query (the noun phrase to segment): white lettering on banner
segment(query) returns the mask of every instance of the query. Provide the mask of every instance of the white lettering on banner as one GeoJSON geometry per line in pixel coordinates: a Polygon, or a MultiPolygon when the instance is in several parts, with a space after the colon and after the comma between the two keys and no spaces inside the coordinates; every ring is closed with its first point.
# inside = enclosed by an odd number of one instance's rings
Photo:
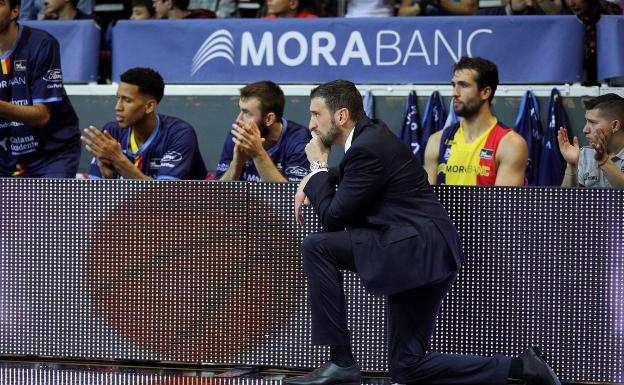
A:
{"type": "Polygon", "coordinates": [[[282,63],[288,66],[297,66],[302,64],[305,60],[308,54],[308,44],[306,40],[304,35],[299,32],[293,31],[288,31],[279,38],[277,48],[278,57],[282,63]],[[295,58],[291,58],[287,55],[285,47],[289,40],[293,39],[298,42],[299,48],[299,54],[295,58]]]}
{"type": "Polygon", "coordinates": [[[29,105],[28,100],[26,99],[21,99],[17,100],[13,99],[9,102],[14,105],[25,106],[29,105]]]}
{"type": "Polygon", "coordinates": [[[397,48],[400,42],[400,35],[396,31],[388,30],[382,30],[377,33],[376,44],[376,65],[381,66],[397,65],[401,60],[402,54],[399,48],[397,48]],[[392,50],[396,53],[395,60],[387,62],[381,61],[381,49],[388,49],[392,50]],[[383,35],[389,35],[394,37],[394,44],[382,44],[381,40],[383,35]]]}
{"type": "Polygon", "coordinates": [[[457,50],[457,55],[455,55],[453,51],[448,42],[440,30],[435,30],[434,37],[434,66],[439,64],[438,58],[439,60],[439,41],[442,41],[447,50],[455,63],[457,63],[461,57],[462,47],[462,30],[460,29],[458,30],[457,45],[458,45],[457,50]]]}
{"type": "MultiPolygon", "coordinates": [[[[239,66],[273,66],[277,63],[291,67],[301,66],[307,63],[313,66],[327,65],[343,67],[353,65],[353,61],[361,61],[363,66],[372,66],[371,55],[374,54],[375,66],[402,66],[413,65],[415,61],[424,61],[426,66],[438,65],[447,60],[440,60],[447,55],[455,63],[465,54],[472,57],[472,45],[477,37],[482,34],[493,34],[493,29],[479,29],[472,31],[457,29],[445,34],[443,30],[437,29],[427,35],[425,40],[420,30],[413,30],[408,43],[406,35],[394,30],[387,29],[377,31],[374,42],[369,39],[369,44],[375,45],[374,49],[366,44],[362,34],[369,31],[351,31],[343,49],[336,51],[337,37],[332,31],[315,31],[310,35],[297,31],[287,31],[275,36],[273,31],[264,31],[261,36],[255,36],[249,30],[241,33],[239,66]],[[456,38],[449,35],[455,33],[456,38]]],[[[223,58],[236,66],[234,39],[228,30],[217,30],[206,39],[193,58],[191,73],[193,75],[208,62],[216,58],[223,58]]],[[[0,88],[8,86],[0,81],[0,88]]]]}
{"type": "Polygon", "coordinates": [[[428,54],[423,41],[419,30],[414,30],[407,50],[402,63],[404,67],[411,56],[423,56],[425,60],[427,65],[431,66],[431,61],[428,54]],[[421,49],[420,51],[411,51],[417,38],[421,49]]]}
{"type": "Polygon", "coordinates": [[[336,40],[335,36],[331,33],[327,31],[318,31],[313,33],[312,38],[312,49],[311,53],[312,57],[312,66],[319,66],[320,64],[319,56],[323,56],[327,64],[331,66],[335,66],[338,64],[333,56],[332,57],[332,52],[335,48],[336,44],[336,40]],[[321,45],[321,40],[327,41],[327,45],[321,45]]]}
{"type": "Polygon", "coordinates": [[[351,59],[361,59],[364,66],[370,66],[371,62],[362,37],[359,31],[353,31],[350,35],[348,40],[340,62],[340,66],[344,66],[348,65],[351,59]]]}
{"type": "Polygon", "coordinates": [[[468,56],[473,57],[471,48],[472,40],[479,34],[485,33],[489,34],[493,34],[493,31],[490,29],[480,29],[471,33],[467,40],[466,47],[466,51],[468,56]]]}
{"type": "Polygon", "coordinates": [[[253,36],[250,32],[245,32],[242,34],[241,55],[241,66],[248,66],[248,58],[251,57],[251,60],[254,66],[258,66],[262,65],[263,58],[266,56],[266,66],[274,66],[273,43],[273,34],[268,31],[263,33],[259,47],[257,49],[254,43],[253,36]]]}

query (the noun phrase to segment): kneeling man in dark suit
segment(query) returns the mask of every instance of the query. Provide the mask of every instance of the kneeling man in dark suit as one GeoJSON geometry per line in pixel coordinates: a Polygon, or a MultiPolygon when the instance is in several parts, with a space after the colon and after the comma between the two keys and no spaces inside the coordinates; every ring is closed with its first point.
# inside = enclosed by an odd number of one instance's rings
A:
{"type": "Polygon", "coordinates": [[[302,205],[312,204],[325,231],[309,235],[302,244],[303,264],[308,283],[309,298],[312,314],[312,344],[330,346],[330,361],[309,374],[285,379],[284,383],[296,385],[322,385],[360,383],[360,370],[351,353],[350,334],[347,325],[341,270],[354,271],[360,276],[367,290],[374,294],[387,296],[389,370],[393,380],[400,383],[455,384],[505,384],[508,377],[523,379],[528,383],[559,384],[559,380],[534,347],[530,348],[518,358],[444,354],[428,351],[441,303],[456,278],[463,260],[458,233],[428,182],[426,173],[409,149],[380,120],[369,120],[364,113],[361,95],[352,82],[337,80],[319,86],[311,91],[310,128],[313,138],[305,148],[312,172],[300,183],[295,199],[295,214],[298,222],[303,224],[302,205]],[[338,168],[328,169],[326,164],[332,144],[344,145],[345,155],[338,168]]]}

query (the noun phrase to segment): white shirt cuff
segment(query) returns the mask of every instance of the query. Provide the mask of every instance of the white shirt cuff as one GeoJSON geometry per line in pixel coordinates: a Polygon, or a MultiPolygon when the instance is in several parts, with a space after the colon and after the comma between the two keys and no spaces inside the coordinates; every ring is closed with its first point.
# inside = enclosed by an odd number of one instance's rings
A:
{"type": "Polygon", "coordinates": [[[328,168],[322,168],[318,169],[314,171],[309,174],[309,177],[311,177],[316,174],[320,172],[328,172],[328,168]]]}

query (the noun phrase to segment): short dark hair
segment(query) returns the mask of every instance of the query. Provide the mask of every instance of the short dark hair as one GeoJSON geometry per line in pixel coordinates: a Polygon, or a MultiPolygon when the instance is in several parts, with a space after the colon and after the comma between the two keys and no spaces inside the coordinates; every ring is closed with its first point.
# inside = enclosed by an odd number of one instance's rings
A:
{"type": "Polygon", "coordinates": [[[488,101],[491,105],[499,81],[498,70],[496,64],[486,59],[479,57],[469,57],[463,56],[455,65],[454,63],[452,72],[454,75],[457,71],[464,70],[474,70],[477,74],[475,80],[479,90],[483,90],[486,87],[490,87],[492,91],[488,101]]]}
{"type": "Polygon", "coordinates": [[[311,91],[310,98],[322,98],[330,111],[333,115],[338,109],[345,108],[349,110],[352,118],[356,122],[366,118],[361,95],[354,83],[346,80],[335,80],[318,86],[311,91]]]}
{"type": "Polygon", "coordinates": [[[172,0],[172,3],[178,8],[183,11],[187,10],[190,2],[190,0],[172,0]]]}
{"type": "Polygon", "coordinates": [[[135,68],[132,68],[121,74],[120,79],[122,82],[138,86],[140,93],[149,95],[155,97],[159,103],[164,95],[164,82],[162,76],[156,71],[150,68],[144,68],[139,67],[135,68]]]}
{"type": "Polygon", "coordinates": [[[260,104],[260,109],[263,117],[272,112],[275,114],[277,119],[281,119],[283,116],[285,104],[285,97],[283,92],[279,86],[275,83],[270,81],[260,81],[258,82],[252,83],[240,89],[240,99],[256,98],[260,104]]]}
{"type": "Polygon", "coordinates": [[[319,0],[299,0],[298,3],[297,10],[298,12],[305,11],[306,11],[313,14],[319,16],[323,16],[322,7],[320,4],[319,0]]]}
{"type": "Polygon", "coordinates": [[[155,17],[155,9],[153,5],[153,1],[151,0],[132,0],[131,4],[131,8],[137,7],[141,7],[141,6],[146,8],[151,17],[155,17]]]}
{"type": "Polygon", "coordinates": [[[612,120],[616,120],[620,121],[621,126],[624,127],[624,98],[614,93],[608,93],[585,101],[583,102],[586,110],[591,110],[596,109],[600,110],[601,114],[607,118],[612,120]]]}
{"type": "Polygon", "coordinates": [[[21,0],[9,0],[10,11],[11,10],[18,6],[21,7],[21,0]]]}

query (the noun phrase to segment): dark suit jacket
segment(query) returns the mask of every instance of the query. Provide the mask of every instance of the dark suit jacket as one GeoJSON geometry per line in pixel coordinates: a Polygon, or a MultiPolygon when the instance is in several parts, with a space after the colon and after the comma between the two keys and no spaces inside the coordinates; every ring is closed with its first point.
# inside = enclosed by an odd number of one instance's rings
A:
{"type": "Polygon", "coordinates": [[[387,295],[435,283],[447,278],[461,267],[462,259],[461,248],[458,235],[445,209],[439,202],[428,182],[426,173],[407,146],[396,137],[382,121],[366,119],[356,125],[351,146],[337,169],[318,173],[311,177],[304,190],[318,214],[324,231],[339,231],[347,229],[351,239],[357,272],[367,289],[373,293],[387,295]]]}

